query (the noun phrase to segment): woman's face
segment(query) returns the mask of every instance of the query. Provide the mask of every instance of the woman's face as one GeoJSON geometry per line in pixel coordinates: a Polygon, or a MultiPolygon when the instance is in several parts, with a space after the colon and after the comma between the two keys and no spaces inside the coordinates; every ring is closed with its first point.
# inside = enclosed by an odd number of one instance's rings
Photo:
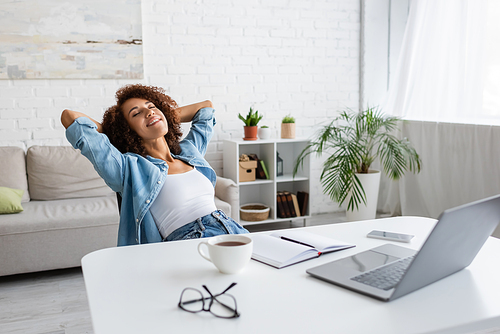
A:
{"type": "Polygon", "coordinates": [[[144,99],[136,98],[132,98],[125,101],[122,106],[122,112],[130,127],[144,140],[156,139],[164,136],[168,131],[168,124],[162,112],[151,102],[144,99]]]}

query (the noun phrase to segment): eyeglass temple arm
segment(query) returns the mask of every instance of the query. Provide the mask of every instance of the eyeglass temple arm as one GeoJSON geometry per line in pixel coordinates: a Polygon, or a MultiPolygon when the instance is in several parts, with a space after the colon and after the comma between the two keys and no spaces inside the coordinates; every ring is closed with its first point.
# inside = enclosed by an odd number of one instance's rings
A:
{"type": "MultiPolygon", "coordinates": [[[[238,283],[234,282],[230,284],[228,288],[227,288],[222,292],[218,294],[214,295],[216,296],[214,297],[219,296],[225,293],[230,289],[236,285],[238,283]]],[[[212,298],[215,296],[210,292],[210,291],[206,285],[202,285],[203,288],[209,293],[212,298]]]]}
{"type": "Polygon", "coordinates": [[[234,282],[230,284],[228,288],[227,288],[221,293],[219,294],[223,294],[229,290],[237,284],[238,283],[234,282]]]}
{"type": "Polygon", "coordinates": [[[202,301],[202,300],[206,300],[214,298],[211,295],[210,297],[206,297],[198,299],[182,302],[182,304],[189,304],[202,301]]]}
{"type": "Polygon", "coordinates": [[[210,297],[205,297],[202,299],[198,299],[182,302],[182,304],[189,304],[197,302],[204,300],[212,299],[213,298],[219,296],[223,294],[233,287],[238,283],[234,282],[231,285],[222,292],[214,296],[212,294],[205,285],[203,285],[204,289],[209,293],[210,297]]]}

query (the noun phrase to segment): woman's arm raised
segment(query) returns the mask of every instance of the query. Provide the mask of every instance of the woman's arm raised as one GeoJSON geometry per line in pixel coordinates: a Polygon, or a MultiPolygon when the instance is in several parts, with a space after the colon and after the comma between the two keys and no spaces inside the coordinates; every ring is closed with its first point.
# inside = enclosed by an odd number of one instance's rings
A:
{"type": "Polygon", "coordinates": [[[66,109],[62,112],[61,117],[61,122],[66,129],[74,122],[74,120],[80,117],[86,117],[96,124],[98,132],[102,133],[102,124],[97,121],[93,119],[87,115],[83,113],[66,109]]]}
{"type": "Polygon", "coordinates": [[[207,100],[202,102],[201,102],[181,107],[175,109],[179,114],[179,115],[181,122],[190,122],[198,111],[198,110],[208,107],[213,108],[213,105],[211,101],[207,100]]]}

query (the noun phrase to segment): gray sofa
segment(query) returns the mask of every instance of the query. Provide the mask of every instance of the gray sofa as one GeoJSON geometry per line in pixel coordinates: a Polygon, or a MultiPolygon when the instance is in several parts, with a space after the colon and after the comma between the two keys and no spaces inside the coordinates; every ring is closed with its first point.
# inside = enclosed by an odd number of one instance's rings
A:
{"type": "MultiPolygon", "coordinates": [[[[17,147],[0,147],[0,187],[24,190],[21,203],[23,211],[18,213],[0,214],[0,276],[22,273],[80,266],[80,259],[88,253],[99,249],[116,246],[119,216],[115,194],[96,173],[89,161],[76,150],[68,146],[32,146],[26,151],[17,147]]],[[[238,189],[233,181],[219,177],[216,186],[216,206],[230,215],[238,210],[238,189]]]]}

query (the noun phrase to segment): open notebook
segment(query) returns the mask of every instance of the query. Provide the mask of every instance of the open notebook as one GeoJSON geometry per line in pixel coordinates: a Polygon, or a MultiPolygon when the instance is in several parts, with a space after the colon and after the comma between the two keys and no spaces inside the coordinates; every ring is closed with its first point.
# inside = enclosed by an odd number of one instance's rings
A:
{"type": "Polygon", "coordinates": [[[252,257],[253,259],[267,264],[277,268],[281,268],[320,256],[322,253],[326,253],[354,247],[355,245],[301,230],[299,231],[285,230],[275,232],[271,234],[257,234],[252,236],[254,245],[252,257]]]}

